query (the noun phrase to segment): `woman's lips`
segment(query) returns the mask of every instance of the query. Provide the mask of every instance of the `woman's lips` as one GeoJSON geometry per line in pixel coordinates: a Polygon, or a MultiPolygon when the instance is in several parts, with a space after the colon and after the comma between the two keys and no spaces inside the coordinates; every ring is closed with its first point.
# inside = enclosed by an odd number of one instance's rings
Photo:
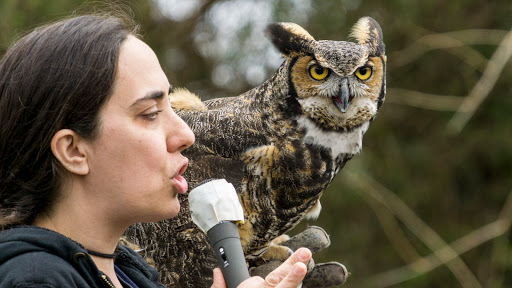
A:
{"type": "Polygon", "coordinates": [[[176,185],[178,189],[178,191],[176,191],[180,194],[183,194],[187,192],[188,188],[188,184],[186,180],[182,175],[186,170],[188,165],[188,158],[185,163],[180,169],[178,173],[172,180],[176,185]]]}

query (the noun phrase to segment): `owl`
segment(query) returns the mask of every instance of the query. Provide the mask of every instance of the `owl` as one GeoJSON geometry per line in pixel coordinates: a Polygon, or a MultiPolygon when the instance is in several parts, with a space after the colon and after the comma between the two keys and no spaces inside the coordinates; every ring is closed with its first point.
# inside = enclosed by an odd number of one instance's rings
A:
{"type": "MultiPolygon", "coordinates": [[[[224,178],[235,186],[244,211],[245,222],[238,227],[248,266],[258,265],[272,259],[284,259],[290,254],[289,248],[278,244],[286,238],[285,233],[297,225],[302,219],[318,217],[321,209],[320,198],[335,176],[353,156],[361,151],[363,137],[385,99],[386,89],[386,58],[382,32],[378,23],[370,17],[363,17],[353,26],[351,36],[355,42],[323,40],[317,41],[305,29],[294,23],[274,23],[267,27],[266,34],[284,58],[284,62],[271,77],[259,86],[238,96],[201,101],[198,97],[185,90],[178,90],[170,96],[172,106],[196,134],[196,143],[183,152],[191,161],[185,175],[192,187],[208,178],[224,178]]],[[[206,236],[192,221],[186,195],[180,199],[181,211],[177,217],[157,223],[142,223],[131,226],[126,235],[129,240],[141,247],[141,253],[154,260],[162,282],[170,287],[209,287],[216,262],[206,236]]]]}

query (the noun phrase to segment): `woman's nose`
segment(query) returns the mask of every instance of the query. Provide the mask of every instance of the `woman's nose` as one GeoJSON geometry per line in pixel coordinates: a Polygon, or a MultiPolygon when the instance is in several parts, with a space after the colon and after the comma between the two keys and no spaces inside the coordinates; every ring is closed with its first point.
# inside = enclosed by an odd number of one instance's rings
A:
{"type": "Polygon", "coordinates": [[[167,125],[170,125],[169,133],[167,137],[167,148],[168,152],[180,151],[180,152],[191,146],[195,141],[195,136],[193,132],[190,128],[177,114],[173,113],[172,121],[167,125]]]}

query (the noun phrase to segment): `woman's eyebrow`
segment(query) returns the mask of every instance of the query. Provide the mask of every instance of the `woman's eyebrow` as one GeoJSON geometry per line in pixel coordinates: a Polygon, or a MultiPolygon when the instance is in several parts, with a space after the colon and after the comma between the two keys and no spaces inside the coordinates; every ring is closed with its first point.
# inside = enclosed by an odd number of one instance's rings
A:
{"type": "Polygon", "coordinates": [[[137,99],[130,107],[133,107],[138,105],[143,102],[150,100],[159,100],[163,98],[165,94],[163,91],[151,91],[153,92],[149,92],[144,96],[142,97],[137,99]]]}

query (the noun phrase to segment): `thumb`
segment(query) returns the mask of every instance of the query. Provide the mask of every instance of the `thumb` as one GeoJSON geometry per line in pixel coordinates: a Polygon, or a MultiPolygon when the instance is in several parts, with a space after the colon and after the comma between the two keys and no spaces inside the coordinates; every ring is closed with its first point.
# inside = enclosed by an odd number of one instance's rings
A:
{"type": "Polygon", "coordinates": [[[227,288],[223,275],[220,269],[219,268],[215,268],[213,271],[213,283],[211,287],[212,288],[227,288]]]}

